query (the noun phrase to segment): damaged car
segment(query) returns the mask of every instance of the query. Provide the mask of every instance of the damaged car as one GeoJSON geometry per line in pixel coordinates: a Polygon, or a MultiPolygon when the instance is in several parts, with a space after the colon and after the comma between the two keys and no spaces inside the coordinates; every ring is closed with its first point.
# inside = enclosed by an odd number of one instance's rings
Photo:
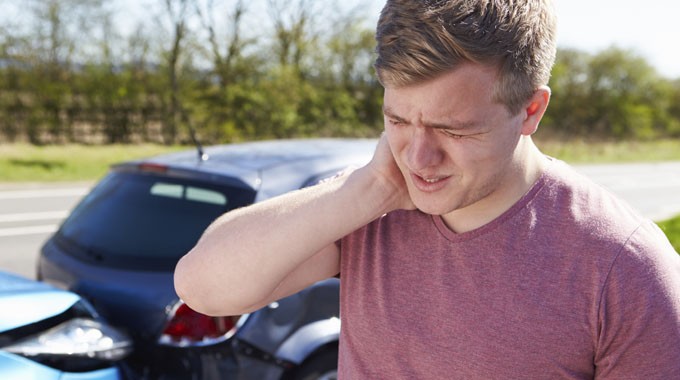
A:
{"type": "Polygon", "coordinates": [[[38,278],[75,292],[88,299],[105,318],[131,336],[134,342],[134,351],[125,361],[126,376],[137,379],[330,379],[337,377],[337,358],[339,330],[339,279],[328,279],[247,315],[212,317],[195,312],[179,299],[173,288],[173,271],[178,260],[193,247],[207,226],[223,213],[291,191],[315,184],[350,166],[362,166],[371,159],[377,139],[309,139],[252,142],[201,148],[118,164],[86,195],[41,250],[38,267],[38,278]]]}

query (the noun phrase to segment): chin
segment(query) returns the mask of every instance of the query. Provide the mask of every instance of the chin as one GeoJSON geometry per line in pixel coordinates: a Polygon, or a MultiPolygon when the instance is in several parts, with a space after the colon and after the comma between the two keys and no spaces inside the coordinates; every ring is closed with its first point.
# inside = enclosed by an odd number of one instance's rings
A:
{"type": "Polygon", "coordinates": [[[444,215],[456,210],[457,208],[450,205],[445,205],[447,206],[442,205],[434,204],[430,202],[420,202],[414,201],[416,208],[420,211],[427,214],[434,215],[444,215]]]}
{"type": "Polygon", "coordinates": [[[411,199],[418,210],[424,213],[432,215],[445,215],[469,206],[472,202],[466,202],[466,200],[460,193],[456,196],[450,192],[443,194],[425,194],[415,191],[417,192],[410,192],[411,199]]]}

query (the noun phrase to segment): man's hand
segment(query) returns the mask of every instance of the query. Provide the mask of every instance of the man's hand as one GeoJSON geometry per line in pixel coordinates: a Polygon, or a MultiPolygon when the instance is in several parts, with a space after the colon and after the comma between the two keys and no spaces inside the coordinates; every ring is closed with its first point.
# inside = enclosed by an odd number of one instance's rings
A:
{"type": "Polygon", "coordinates": [[[383,133],[378,143],[374,156],[371,161],[365,168],[374,178],[375,185],[380,187],[385,197],[389,201],[388,205],[389,211],[400,209],[406,209],[411,210],[416,208],[410,197],[403,175],[397,165],[390,147],[385,133],[383,133]]]}

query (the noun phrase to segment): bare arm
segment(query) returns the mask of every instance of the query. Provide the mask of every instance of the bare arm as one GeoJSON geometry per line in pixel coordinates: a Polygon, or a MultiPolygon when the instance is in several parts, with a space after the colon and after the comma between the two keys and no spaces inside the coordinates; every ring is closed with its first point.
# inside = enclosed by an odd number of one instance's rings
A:
{"type": "Polygon", "coordinates": [[[384,137],[378,145],[375,156],[370,164],[350,174],[324,184],[300,190],[223,215],[208,228],[195,247],[178,263],[175,273],[175,287],[181,298],[196,311],[211,315],[236,315],[255,310],[275,300],[294,293],[319,280],[333,276],[339,272],[339,252],[334,242],[385,213],[395,209],[409,207],[410,201],[384,137]]]}

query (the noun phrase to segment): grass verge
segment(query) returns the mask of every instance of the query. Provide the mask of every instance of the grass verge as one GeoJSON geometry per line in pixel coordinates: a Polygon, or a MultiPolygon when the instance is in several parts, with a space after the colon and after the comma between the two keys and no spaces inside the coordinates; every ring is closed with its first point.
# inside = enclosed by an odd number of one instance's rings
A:
{"type": "Polygon", "coordinates": [[[680,215],[673,218],[663,221],[657,223],[664,232],[677,252],[680,253],[680,215]]]}
{"type": "MultiPolygon", "coordinates": [[[[25,144],[0,144],[0,182],[27,182],[84,181],[91,181],[101,177],[112,163],[183,149],[193,149],[189,146],[133,145],[111,145],[89,146],[80,145],[36,146],[25,144]]],[[[568,141],[538,138],[536,143],[544,153],[574,164],[594,163],[669,161],[680,161],[680,139],[639,142],[588,142],[580,140],[568,141]]]]}
{"type": "Polygon", "coordinates": [[[579,140],[565,141],[554,139],[543,139],[536,137],[536,143],[545,154],[552,156],[573,164],[600,163],[652,162],[669,161],[680,161],[680,139],[669,139],[650,141],[619,141],[615,142],[601,141],[591,141],[579,140]]]}
{"type": "Polygon", "coordinates": [[[104,175],[111,164],[127,160],[139,158],[177,150],[186,147],[173,146],[169,147],[157,145],[114,145],[92,146],[79,145],[39,146],[24,144],[1,144],[0,149],[0,182],[46,182],[69,181],[93,181],[104,175]]]}

